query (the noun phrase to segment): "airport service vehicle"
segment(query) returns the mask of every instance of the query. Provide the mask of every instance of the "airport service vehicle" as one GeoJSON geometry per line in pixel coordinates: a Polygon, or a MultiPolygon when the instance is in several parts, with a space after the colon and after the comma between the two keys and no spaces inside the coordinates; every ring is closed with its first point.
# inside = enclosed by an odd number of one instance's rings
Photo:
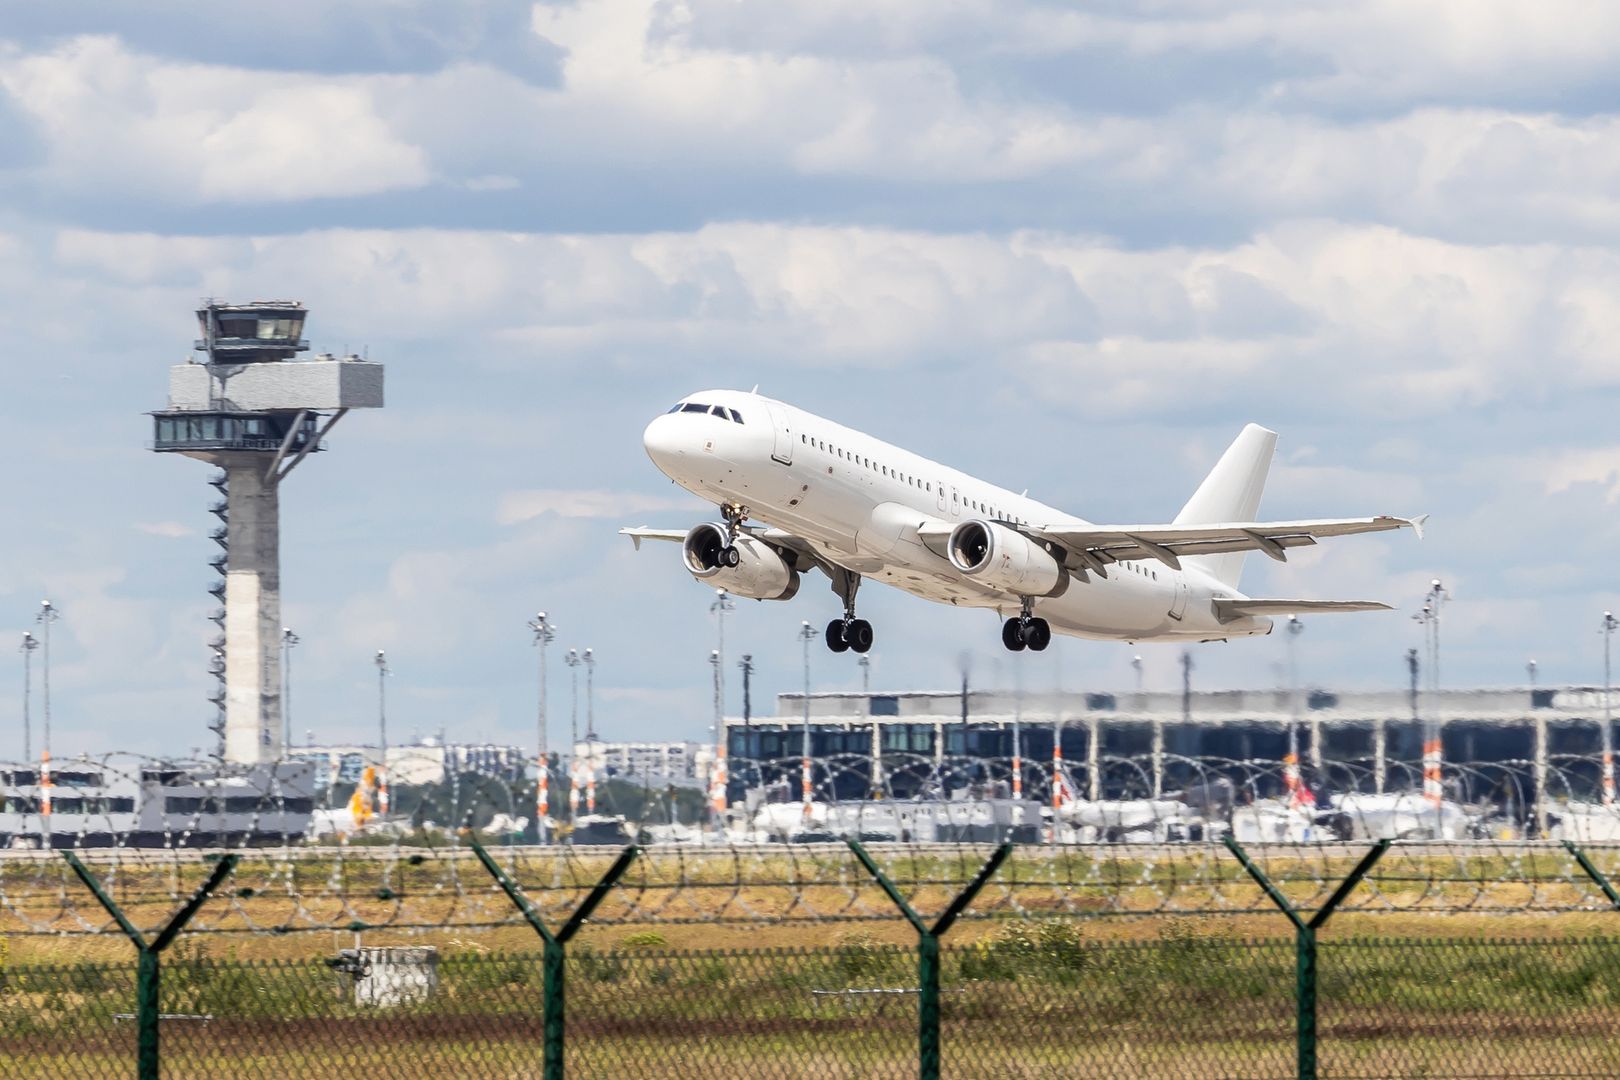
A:
{"type": "Polygon", "coordinates": [[[844,613],[826,625],[825,644],[834,651],[868,652],[875,638],[871,624],[856,616],[856,595],[862,580],[880,581],[941,604],[990,609],[1000,614],[1005,648],[1045,650],[1054,632],[1085,638],[1137,642],[1209,641],[1268,634],[1275,614],[1389,609],[1374,601],[1255,599],[1237,589],[1245,553],[1253,549],[1284,562],[1288,551],[1330,537],[1411,527],[1420,534],[1426,516],[1254,521],[1278,436],[1253,423],[1243,429],[1175,519],[1167,524],[1094,524],[785,403],[750,392],[711,389],[685,397],[644,429],[644,446],[655,465],[675,483],[718,506],[721,519],[678,531],[643,527],[621,529],[637,545],[650,539],[680,542],[686,569],[700,582],[735,595],[763,600],[791,600],[811,569],[827,574],[844,613]]]}

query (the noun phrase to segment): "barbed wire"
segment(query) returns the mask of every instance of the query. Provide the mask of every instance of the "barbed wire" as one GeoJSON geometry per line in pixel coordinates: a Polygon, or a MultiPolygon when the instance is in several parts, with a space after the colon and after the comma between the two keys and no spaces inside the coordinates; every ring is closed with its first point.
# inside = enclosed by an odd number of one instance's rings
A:
{"type": "Polygon", "coordinates": [[[1236,839],[1297,907],[1321,905],[1375,838],[1398,841],[1342,909],[1347,912],[1541,913],[1612,910],[1613,902],[1564,841],[1575,843],[1600,874],[1620,877],[1620,808],[1602,802],[1601,760],[1563,755],[1536,762],[1447,763],[1439,792],[1424,792],[1421,763],[1348,761],[1305,763],[1150,755],[1062,763],[886,754],[875,793],[869,755],[838,755],[813,761],[811,804],[798,799],[801,759],[732,762],[733,805],[721,817],[699,818],[703,793],[602,776],[595,815],[572,817],[557,785],[546,835],[569,840],[606,821],[621,833],[616,845],[536,844],[534,779],[451,773],[434,784],[393,785],[395,817],[353,812],[357,784],[315,777],[308,761],[236,769],[115,754],[53,763],[48,791],[35,764],[1,765],[0,934],[103,934],[112,922],[55,848],[73,850],[138,926],[157,925],[198,886],[227,847],[240,859],[188,932],[218,933],[470,929],[519,925],[522,918],[470,850],[478,838],[547,918],[563,919],[627,843],[637,842],[643,852],[594,915],[594,923],[746,924],[893,921],[896,909],[840,838],[859,838],[919,911],[941,910],[1003,839],[1019,842],[966,917],[1011,919],[1271,913],[1275,908],[1220,840],[1236,839]],[[337,831],[309,840],[321,815],[337,831]]]}

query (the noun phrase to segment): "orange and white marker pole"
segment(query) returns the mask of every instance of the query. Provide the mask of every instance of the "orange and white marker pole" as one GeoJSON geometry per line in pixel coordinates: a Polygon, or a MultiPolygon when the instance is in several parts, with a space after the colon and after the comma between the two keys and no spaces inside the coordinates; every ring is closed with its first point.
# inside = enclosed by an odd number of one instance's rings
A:
{"type": "Polygon", "coordinates": [[[1613,756],[1612,752],[1606,750],[1602,756],[1602,801],[1605,806],[1612,806],[1615,802],[1616,789],[1613,756]]]}
{"type": "Polygon", "coordinates": [[[1439,807],[1443,798],[1443,789],[1441,776],[1442,756],[1442,745],[1439,738],[1431,738],[1425,741],[1423,755],[1423,792],[1426,799],[1435,807],[1439,807]]]}
{"type": "Polygon", "coordinates": [[[50,752],[46,749],[42,754],[39,789],[40,816],[48,818],[52,812],[52,783],[50,767],[50,752]]]}
{"type": "Polygon", "coordinates": [[[549,780],[547,762],[543,756],[539,762],[536,809],[537,813],[537,827],[543,836],[549,811],[549,780]]]}

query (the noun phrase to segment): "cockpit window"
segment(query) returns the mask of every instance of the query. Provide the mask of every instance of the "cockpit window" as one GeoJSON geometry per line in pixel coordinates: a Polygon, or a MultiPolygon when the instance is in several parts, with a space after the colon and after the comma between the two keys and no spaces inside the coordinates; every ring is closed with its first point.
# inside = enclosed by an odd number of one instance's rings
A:
{"type": "Polygon", "coordinates": [[[739,412],[734,409],[729,410],[731,419],[736,423],[743,424],[744,422],[739,412]]]}
{"type": "Polygon", "coordinates": [[[709,406],[699,403],[687,403],[682,407],[682,411],[690,413],[705,413],[709,412],[709,406]]]}
{"type": "Polygon", "coordinates": [[[714,415],[723,418],[723,419],[728,417],[727,411],[723,406],[716,405],[711,408],[710,412],[714,415]]]}
{"type": "Polygon", "coordinates": [[[673,414],[682,411],[684,403],[678,402],[667,411],[667,414],[673,414]]]}

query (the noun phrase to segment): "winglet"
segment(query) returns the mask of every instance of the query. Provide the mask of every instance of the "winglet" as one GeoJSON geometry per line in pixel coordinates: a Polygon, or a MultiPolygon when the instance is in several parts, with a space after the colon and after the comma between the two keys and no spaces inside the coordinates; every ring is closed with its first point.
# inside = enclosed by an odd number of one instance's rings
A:
{"type": "MultiPolygon", "coordinates": [[[[621,528],[618,533],[628,536],[631,539],[635,550],[639,552],[642,538],[635,528],[621,528]]],[[[644,526],[639,528],[646,528],[644,526]]]]}
{"type": "Polygon", "coordinates": [[[1419,540],[1423,540],[1425,524],[1429,516],[1428,514],[1421,514],[1409,519],[1407,523],[1413,528],[1416,535],[1419,540]]]}

